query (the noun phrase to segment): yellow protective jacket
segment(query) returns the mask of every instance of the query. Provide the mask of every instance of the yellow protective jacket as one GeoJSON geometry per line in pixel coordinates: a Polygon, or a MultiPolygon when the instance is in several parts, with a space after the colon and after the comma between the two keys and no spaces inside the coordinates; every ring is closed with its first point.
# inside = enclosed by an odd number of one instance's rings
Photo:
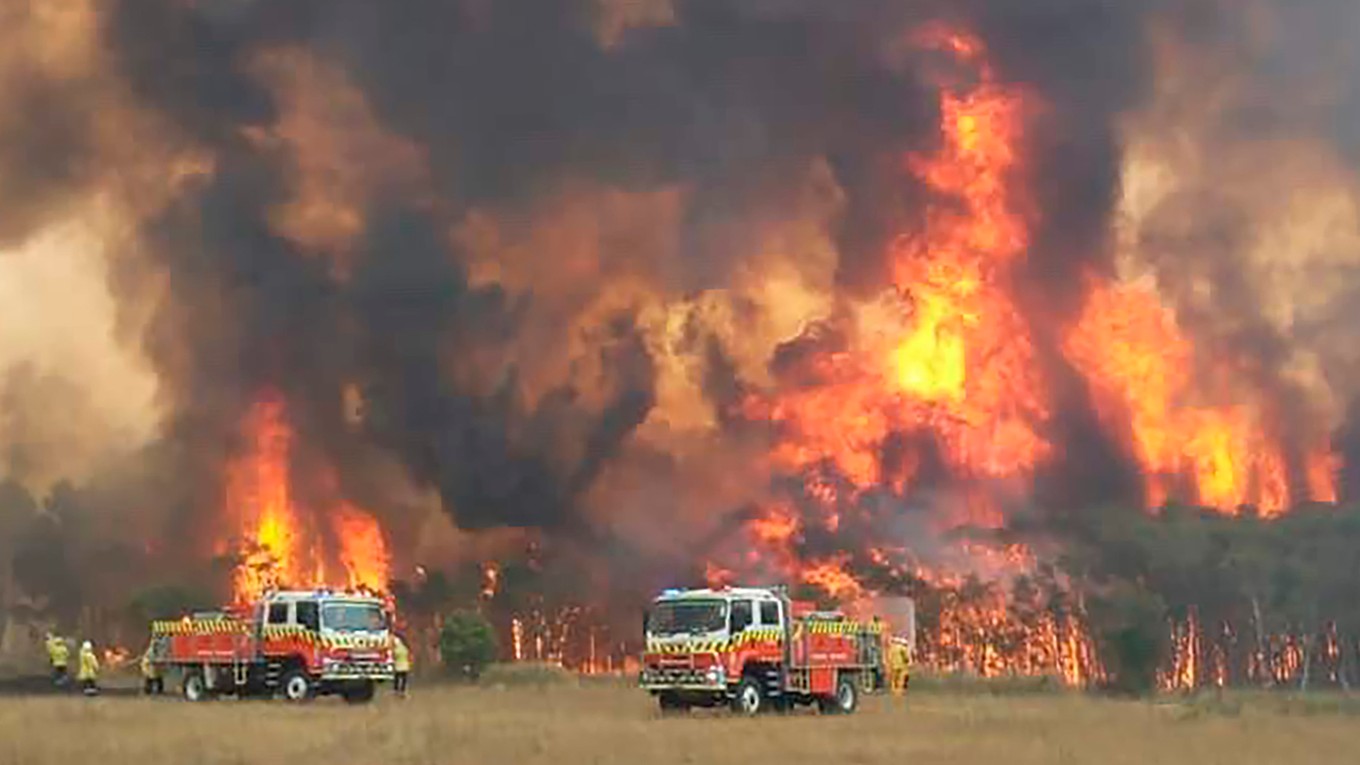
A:
{"type": "Polygon", "coordinates": [[[905,672],[909,671],[911,661],[909,649],[906,646],[896,642],[892,642],[889,647],[887,661],[888,668],[890,672],[905,672]]]}
{"type": "Polygon", "coordinates": [[[411,655],[408,646],[399,638],[395,638],[393,646],[393,657],[394,671],[399,672],[410,672],[412,667],[411,655]]]}
{"type": "Polygon", "coordinates": [[[65,668],[69,662],[69,650],[65,641],[59,637],[53,636],[47,640],[46,647],[50,662],[53,667],[65,668]]]}
{"type": "Polygon", "coordinates": [[[81,681],[92,681],[97,679],[100,668],[99,661],[93,650],[88,650],[82,649],[79,656],[79,669],[77,679],[81,681]]]}

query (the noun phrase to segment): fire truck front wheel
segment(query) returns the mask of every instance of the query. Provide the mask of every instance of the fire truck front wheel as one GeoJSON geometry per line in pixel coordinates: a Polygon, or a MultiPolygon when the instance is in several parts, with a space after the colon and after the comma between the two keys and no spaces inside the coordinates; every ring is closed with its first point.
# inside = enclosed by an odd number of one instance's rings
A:
{"type": "Polygon", "coordinates": [[[763,687],[757,678],[748,676],[740,682],[732,699],[732,706],[734,711],[749,716],[757,715],[765,710],[767,701],[763,687]]]}
{"type": "Polygon", "coordinates": [[[673,692],[663,692],[658,695],[658,701],[660,710],[663,715],[670,715],[681,714],[689,712],[691,706],[689,702],[678,694],[673,692]]]}
{"type": "Polygon", "coordinates": [[[352,704],[366,703],[372,701],[375,695],[375,684],[371,681],[362,681],[348,686],[341,691],[342,696],[345,701],[352,704]]]}
{"type": "Polygon", "coordinates": [[[203,671],[195,669],[187,671],[184,675],[182,685],[183,696],[188,702],[198,702],[208,699],[209,693],[203,671]]]}
{"type": "Polygon", "coordinates": [[[315,694],[316,689],[312,678],[304,671],[300,669],[294,669],[285,674],[281,681],[280,688],[284,698],[291,702],[301,702],[310,700],[315,694]]]}

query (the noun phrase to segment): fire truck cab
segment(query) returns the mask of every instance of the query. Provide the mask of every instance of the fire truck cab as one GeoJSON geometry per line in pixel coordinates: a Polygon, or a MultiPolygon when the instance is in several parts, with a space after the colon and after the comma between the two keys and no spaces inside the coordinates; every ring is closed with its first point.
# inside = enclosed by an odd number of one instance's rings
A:
{"type": "Polygon", "coordinates": [[[327,590],[274,591],[254,603],[229,607],[220,611],[196,613],[174,621],[152,623],[152,663],[181,672],[184,697],[196,702],[217,695],[281,695],[288,700],[301,701],[319,695],[336,694],[356,703],[373,699],[376,684],[393,677],[390,614],[383,600],[366,594],[338,593],[327,590]]]}
{"type": "Polygon", "coordinates": [[[644,621],[645,644],[639,684],[657,698],[663,712],[682,712],[696,706],[730,705],[733,710],[750,716],[769,709],[788,709],[798,705],[815,705],[824,713],[852,713],[857,707],[861,693],[881,691],[885,684],[881,625],[851,621],[842,612],[816,611],[810,603],[790,599],[782,588],[723,588],[665,591],[654,601],[644,621]]]}

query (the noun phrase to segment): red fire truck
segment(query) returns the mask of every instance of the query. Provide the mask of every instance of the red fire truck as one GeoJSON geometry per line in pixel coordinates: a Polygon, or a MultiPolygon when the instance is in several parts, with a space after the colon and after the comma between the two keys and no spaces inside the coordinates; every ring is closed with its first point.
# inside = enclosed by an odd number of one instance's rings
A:
{"type": "Polygon", "coordinates": [[[657,698],[663,712],[683,712],[695,706],[730,705],[733,710],[750,716],[766,710],[816,704],[822,712],[848,714],[857,709],[860,693],[881,691],[886,683],[880,624],[851,621],[842,612],[816,611],[811,603],[791,600],[782,588],[723,588],[719,589],[668,590],[656,598],[646,617],[644,628],[646,645],[642,659],[641,686],[657,698]]]}
{"type": "Polygon", "coordinates": [[[221,611],[196,613],[175,621],[159,621],[152,623],[151,661],[163,670],[177,670],[181,675],[184,698],[195,702],[219,695],[256,696],[281,695],[290,701],[303,701],[319,695],[337,694],[354,703],[372,700],[376,684],[393,678],[390,613],[383,600],[368,595],[315,591],[274,591],[255,603],[229,607],[221,611]]]}

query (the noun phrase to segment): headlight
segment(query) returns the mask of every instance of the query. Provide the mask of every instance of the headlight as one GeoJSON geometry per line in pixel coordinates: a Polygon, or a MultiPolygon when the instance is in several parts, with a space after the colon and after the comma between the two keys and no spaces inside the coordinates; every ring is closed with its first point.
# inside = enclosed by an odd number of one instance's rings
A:
{"type": "Polygon", "coordinates": [[[707,682],[711,684],[722,684],[725,680],[725,673],[722,666],[714,666],[709,668],[705,676],[707,682]]]}

